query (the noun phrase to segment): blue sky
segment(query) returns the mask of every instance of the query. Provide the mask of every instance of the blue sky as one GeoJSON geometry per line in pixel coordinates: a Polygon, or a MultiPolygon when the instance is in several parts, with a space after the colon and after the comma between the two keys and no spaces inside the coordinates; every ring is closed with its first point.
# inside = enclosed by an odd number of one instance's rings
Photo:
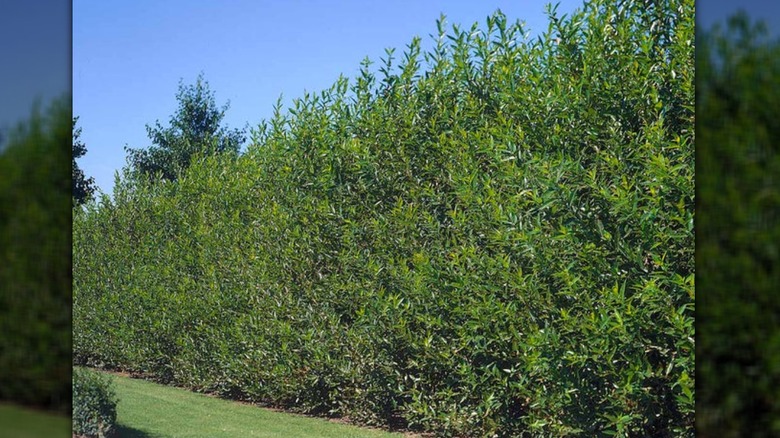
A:
{"type": "Polygon", "coordinates": [[[0,128],[7,128],[30,117],[34,100],[38,99],[44,108],[53,98],[62,96],[70,91],[71,45],[71,26],[69,2],[60,0],[4,0],[0,9],[0,52],[2,59],[0,70],[0,128]]]}
{"type": "MultiPolygon", "coordinates": [[[[224,122],[230,127],[256,126],[260,121],[271,117],[273,105],[281,94],[286,105],[306,91],[316,92],[331,86],[341,73],[351,79],[358,73],[361,60],[367,56],[377,63],[387,47],[395,47],[397,57],[414,36],[420,36],[425,44],[436,30],[436,20],[443,12],[450,24],[457,23],[467,27],[478,21],[484,25],[485,18],[498,8],[511,20],[523,19],[534,36],[546,29],[545,2],[533,0],[457,1],[436,0],[356,1],[279,1],[233,0],[220,1],[184,0],[113,2],[98,0],[73,0],[73,105],[88,153],[78,162],[88,176],[93,176],[104,193],[112,193],[115,172],[126,164],[124,145],[136,148],[150,146],[144,126],[159,120],[165,126],[176,108],[175,94],[180,79],[191,85],[202,70],[220,106],[229,100],[231,105],[224,122]]],[[[561,0],[558,13],[570,12],[582,4],[581,0],[561,0]]]]}

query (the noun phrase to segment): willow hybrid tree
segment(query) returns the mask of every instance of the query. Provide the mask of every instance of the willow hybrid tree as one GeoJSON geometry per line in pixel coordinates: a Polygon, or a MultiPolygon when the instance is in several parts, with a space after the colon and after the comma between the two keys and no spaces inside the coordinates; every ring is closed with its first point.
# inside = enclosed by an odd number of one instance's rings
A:
{"type": "Polygon", "coordinates": [[[136,183],[74,217],[74,359],[76,364],[107,364],[189,387],[319,415],[344,416],[361,423],[417,429],[440,436],[693,437],[695,416],[694,113],[694,1],[626,2],[591,0],[565,18],[549,7],[549,27],[537,38],[529,38],[521,21],[510,22],[500,11],[469,28],[438,21],[432,50],[414,38],[395,63],[391,49],[375,74],[366,61],[354,81],[342,77],[328,89],[293,100],[291,109],[258,126],[245,153],[236,159],[220,155],[195,160],[177,184],[136,183]]]}
{"type": "Polygon", "coordinates": [[[237,154],[246,137],[244,131],[221,126],[225,113],[229,107],[229,102],[220,108],[215,103],[214,93],[210,89],[208,83],[201,73],[194,84],[186,86],[180,82],[176,98],[179,103],[177,111],[170,119],[168,127],[163,127],[158,120],[154,126],[146,125],[148,136],[153,144],[146,149],[124,148],[128,154],[128,163],[131,171],[150,176],[156,175],[165,180],[176,180],[180,172],[190,166],[193,158],[198,155],[237,154]]]}

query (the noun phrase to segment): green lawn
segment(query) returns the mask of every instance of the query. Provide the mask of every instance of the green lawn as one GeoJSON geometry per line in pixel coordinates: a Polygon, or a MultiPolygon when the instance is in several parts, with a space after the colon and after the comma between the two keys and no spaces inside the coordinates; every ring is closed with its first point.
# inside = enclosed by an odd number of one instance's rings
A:
{"type": "Polygon", "coordinates": [[[117,421],[121,438],[132,438],[259,437],[267,438],[276,437],[321,438],[325,437],[344,438],[382,437],[387,438],[404,436],[330,422],[326,420],[276,412],[244,404],[233,402],[141,380],[113,376],[114,384],[119,401],[117,407],[117,421]]]}
{"type": "Polygon", "coordinates": [[[71,419],[67,416],[59,415],[42,412],[37,411],[6,404],[0,404],[0,437],[27,438],[54,438],[61,437],[66,438],[71,436],[71,419]]]}

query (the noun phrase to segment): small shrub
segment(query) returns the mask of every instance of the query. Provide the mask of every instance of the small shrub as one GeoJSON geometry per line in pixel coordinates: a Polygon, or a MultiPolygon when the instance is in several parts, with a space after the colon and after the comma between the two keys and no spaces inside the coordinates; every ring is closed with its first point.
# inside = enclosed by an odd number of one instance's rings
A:
{"type": "Polygon", "coordinates": [[[86,437],[109,437],[114,435],[116,420],[116,405],[117,401],[110,377],[82,368],[74,368],[73,373],[73,431],[76,435],[86,437]]]}

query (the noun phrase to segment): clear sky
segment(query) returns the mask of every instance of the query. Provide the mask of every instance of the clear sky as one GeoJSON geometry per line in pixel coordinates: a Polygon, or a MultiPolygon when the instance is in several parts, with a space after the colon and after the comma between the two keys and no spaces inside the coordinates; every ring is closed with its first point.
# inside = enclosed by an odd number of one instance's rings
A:
{"type": "Polygon", "coordinates": [[[70,91],[71,55],[71,23],[69,2],[60,0],[3,0],[0,7],[0,108],[0,128],[6,128],[30,117],[33,103],[37,98],[44,109],[53,98],[62,96],[70,91]]]}
{"type": "MultiPolygon", "coordinates": [[[[466,28],[478,21],[484,26],[485,18],[497,9],[505,13],[509,21],[524,20],[533,36],[547,29],[544,0],[409,0],[375,1],[356,0],[322,1],[199,0],[133,1],[73,0],[73,106],[88,152],[79,162],[86,175],[94,177],[102,192],[112,193],[115,172],[126,164],[125,145],[135,148],[150,146],[144,126],[159,120],[165,126],[176,108],[175,94],[180,79],[191,85],[202,70],[220,106],[229,100],[231,105],[224,122],[230,127],[256,126],[260,121],[271,117],[273,105],[281,94],[286,105],[305,91],[317,92],[331,86],[341,73],[351,79],[358,73],[361,60],[367,56],[377,63],[387,47],[395,47],[398,58],[414,36],[421,36],[425,48],[436,29],[436,21],[443,12],[450,24],[459,23],[466,28]]],[[[581,6],[581,0],[561,0],[558,11],[565,14],[581,6]]]]}

